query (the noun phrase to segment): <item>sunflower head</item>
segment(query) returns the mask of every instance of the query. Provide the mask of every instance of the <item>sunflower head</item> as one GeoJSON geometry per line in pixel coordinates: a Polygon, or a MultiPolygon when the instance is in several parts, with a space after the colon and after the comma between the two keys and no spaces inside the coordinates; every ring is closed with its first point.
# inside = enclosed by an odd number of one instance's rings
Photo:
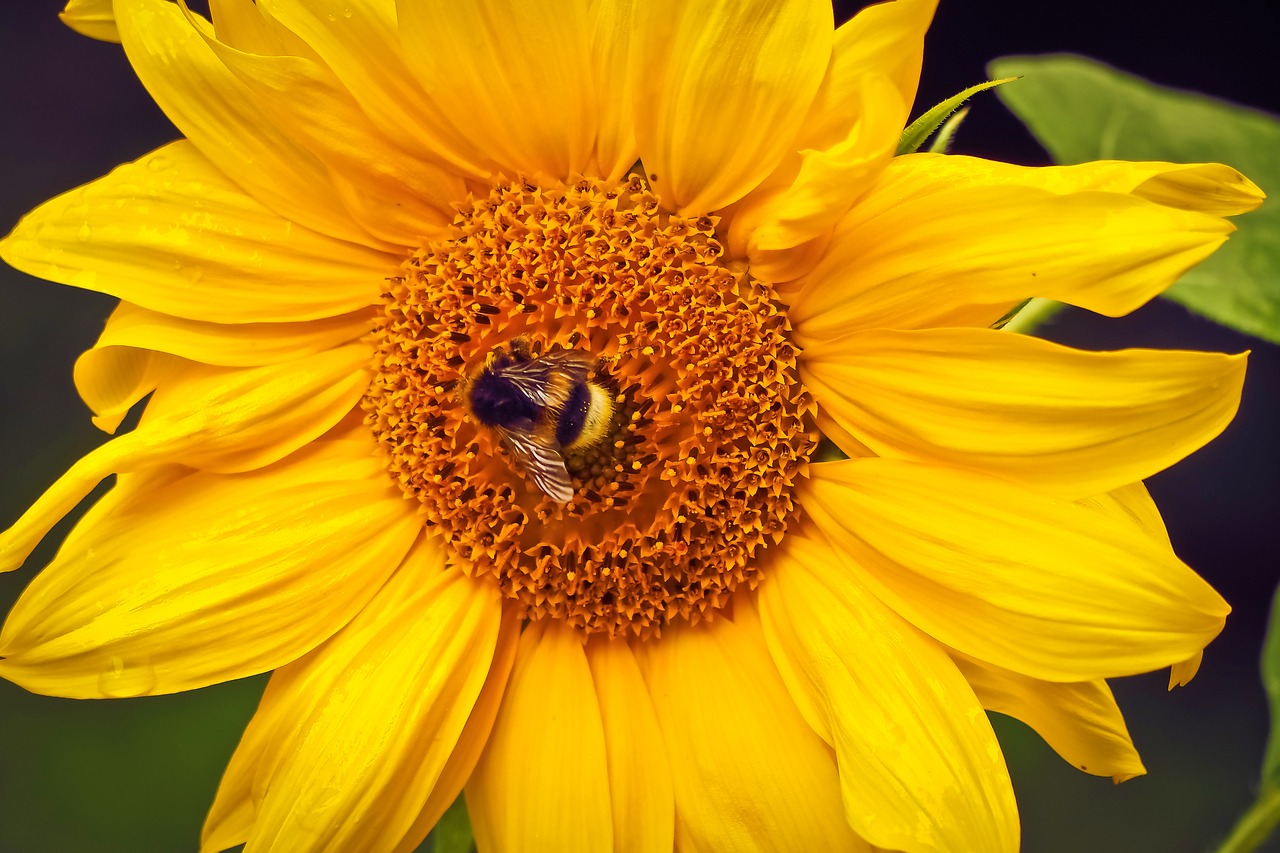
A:
{"type": "MultiPolygon", "coordinates": [[[[817,442],[813,403],[800,381],[786,313],[771,286],[727,265],[713,216],[692,218],[665,211],[643,177],[634,174],[616,183],[582,179],[546,190],[524,181],[502,185],[462,206],[447,236],[414,252],[384,295],[384,314],[375,333],[377,372],[363,403],[369,425],[386,453],[389,468],[406,495],[420,502],[427,526],[447,542],[458,564],[474,575],[492,575],[530,619],[556,618],[591,632],[649,637],[674,618],[696,622],[726,605],[739,585],[755,586],[761,548],[780,540],[798,511],[793,491],[817,442]],[[582,349],[601,359],[590,380],[608,390],[615,407],[599,441],[583,449],[560,447],[552,437],[544,452],[561,457],[571,479],[573,498],[561,504],[525,479],[498,433],[472,418],[458,392],[480,364],[492,368],[495,354],[519,343],[537,355],[558,348],[582,349]]],[[[523,433],[546,428],[531,421],[523,433]]]]}
{"type": "Polygon", "coordinates": [[[1170,666],[1185,681],[1224,622],[1227,604],[1176,556],[1141,481],[1203,445],[1234,415],[1244,357],[1176,352],[1085,353],[995,327],[1014,305],[1042,296],[1115,317],[1143,305],[1228,238],[1227,217],[1258,205],[1257,187],[1224,165],[1114,162],[1036,169],[931,153],[894,156],[915,92],[932,0],[877,3],[836,29],[826,0],[592,2],[216,0],[210,21],[169,0],[73,0],[67,21],[120,43],[141,80],[186,137],[32,212],[0,244],[0,257],[28,273],[121,298],[98,344],[77,362],[76,385],[107,432],[146,399],[139,424],[84,456],[0,537],[0,569],[16,569],[45,534],[104,478],[119,475],[0,627],[0,676],[36,691],[84,698],[174,692],[272,670],[263,701],[228,768],[205,830],[204,850],[412,850],[464,789],[480,849],[852,849],[1013,851],[1019,840],[1012,786],[984,708],[1023,718],[1074,765],[1121,779],[1144,772],[1104,679],[1170,666]],[[821,439],[842,458],[815,457],[821,439]]]}

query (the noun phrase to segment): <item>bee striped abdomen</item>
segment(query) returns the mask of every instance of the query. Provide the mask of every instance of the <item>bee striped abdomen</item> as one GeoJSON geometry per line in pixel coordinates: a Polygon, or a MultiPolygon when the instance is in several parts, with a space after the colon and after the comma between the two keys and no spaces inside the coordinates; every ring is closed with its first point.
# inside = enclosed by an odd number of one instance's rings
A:
{"type": "Polygon", "coordinates": [[[612,424],[614,409],[612,397],[608,390],[594,383],[584,383],[574,388],[571,399],[576,405],[572,410],[568,408],[562,413],[557,430],[557,439],[561,446],[567,449],[577,449],[591,446],[605,438],[612,424]],[[560,437],[562,431],[566,434],[564,438],[560,437]]]}
{"type": "Polygon", "coordinates": [[[579,437],[586,422],[592,401],[592,396],[589,385],[585,382],[573,385],[569,390],[556,426],[556,440],[559,445],[566,448],[572,447],[579,437]]]}

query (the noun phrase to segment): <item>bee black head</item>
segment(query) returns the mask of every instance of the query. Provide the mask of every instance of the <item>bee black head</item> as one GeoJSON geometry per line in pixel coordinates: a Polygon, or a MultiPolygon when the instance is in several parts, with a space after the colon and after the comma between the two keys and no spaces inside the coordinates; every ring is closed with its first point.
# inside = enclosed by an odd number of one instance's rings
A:
{"type": "Polygon", "coordinates": [[[539,418],[540,410],[536,404],[521,392],[514,382],[487,369],[481,372],[470,387],[468,401],[475,418],[486,426],[521,431],[531,430],[539,418]]]}

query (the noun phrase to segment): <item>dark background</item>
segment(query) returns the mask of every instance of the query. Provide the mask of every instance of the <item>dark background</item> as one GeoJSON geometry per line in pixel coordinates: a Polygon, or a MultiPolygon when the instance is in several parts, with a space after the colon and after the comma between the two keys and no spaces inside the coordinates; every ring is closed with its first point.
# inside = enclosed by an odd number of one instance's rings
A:
{"type": "MultiPolygon", "coordinates": [[[[1253,352],[1240,415],[1220,439],[1176,468],[1149,481],[1179,554],[1221,591],[1236,609],[1193,684],[1168,695],[1163,673],[1114,683],[1150,775],[1118,786],[1070,769],[1022,725],[997,719],[1019,797],[1027,851],[1204,851],[1223,838],[1255,792],[1268,718],[1256,663],[1277,571],[1274,542],[1280,487],[1276,481],[1280,350],[1222,329],[1160,301],[1118,322],[1073,312],[1056,319],[1046,335],[1088,349],[1146,346],[1253,352]]],[[[262,677],[179,696],[88,702],[36,697],[0,681],[0,852],[193,850],[220,772],[261,692],[262,677]]],[[[917,111],[985,78],[985,62],[1005,54],[1074,51],[1160,82],[1280,113],[1275,33],[1267,3],[1070,2],[1054,3],[944,0],[928,40],[917,111]]],[[[0,229],[6,231],[34,205],[176,137],[174,131],[135,80],[118,46],[79,37],[56,21],[59,4],[32,0],[8,0],[0,25],[0,229]]],[[[0,527],[7,525],[70,463],[102,440],[72,388],[71,369],[77,355],[92,344],[113,304],[107,297],[42,283],[0,266],[0,527]]],[[[1046,162],[1043,151],[991,94],[978,98],[953,151],[1032,165],[1046,162]]],[[[53,551],[46,545],[20,571],[0,578],[0,613],[53,551]]],[[[837,4],[841,19],[862,4],[837,4]]]]}

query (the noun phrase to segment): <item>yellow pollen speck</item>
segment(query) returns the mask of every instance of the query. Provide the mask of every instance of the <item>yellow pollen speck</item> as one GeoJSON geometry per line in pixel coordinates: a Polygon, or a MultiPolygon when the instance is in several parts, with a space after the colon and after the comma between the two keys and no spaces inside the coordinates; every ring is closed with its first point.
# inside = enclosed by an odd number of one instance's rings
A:
{"type": "Polygon", "coordinates": [[[752,278],[743,264],[727,267],[712,217],[686,218],[662,211],[659,199],[638,175],[611,185],[587,179],[544,189],[518,181],[460,207],[449,234],[420,248],[389,282],[375,339],[374,378],[364,402],[367,423],[381,445],[392,480],[421,505],[429,530],[453,551],[456,563],[476,577],[489,577],[529,620],[559,618],[587,632],[652,638],[670,621],[711,619],[738,585],[756,586],[760,551],[781,535],[797,512],[791,492],[816,445],[813,404],[800,382],[786,318],[770,285],[752,278]],[[467,390],[479,371],[511,357],[518,342],[534,358],[554,350],[582,350],[597,358],[592,382],[605,389],[614,409],[597,440],[560,448],[574,497],[559,504],[534,485],[499,434],[472,415],[467,390]]]}

